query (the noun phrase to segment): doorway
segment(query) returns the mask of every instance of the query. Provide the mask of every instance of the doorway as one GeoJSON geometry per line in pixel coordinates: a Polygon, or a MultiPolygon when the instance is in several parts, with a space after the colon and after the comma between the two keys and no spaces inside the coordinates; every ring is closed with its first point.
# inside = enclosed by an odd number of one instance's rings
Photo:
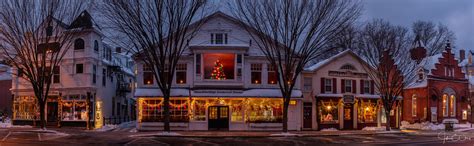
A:
{"type": "Polygon", "coordinates": [[[303,110],[303,128],[312,128],[312,103],[310,102],[306,103],[304,103],[303,110]]]}
{"type": "Polygon", "coordinates": [[[353,104],[346,104],[344,105],[343,120],[344,125],[343,129],[353,129],[353,104]]]}
{"type": "Polygon", "coordinates": [[[58,102],[47,102],[47,122],[57,122],[58,118],[58,102]]]}
{"type": "Polygon", "coordinates": [[[210,106],[208,109],[208,126],[209,130],[228,130],[229,128],[229,107],[227,106],[210,106]]]}

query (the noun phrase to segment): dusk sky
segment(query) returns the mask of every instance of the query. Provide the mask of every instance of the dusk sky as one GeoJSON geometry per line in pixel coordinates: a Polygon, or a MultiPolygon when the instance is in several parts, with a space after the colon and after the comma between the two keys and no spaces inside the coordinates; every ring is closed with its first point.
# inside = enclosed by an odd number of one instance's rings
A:
{"type": "Polygon", "coordinates": [[[457,39],[453,42],[456,49],[469,49],[474,51],[474,0],[361,0],[364,4],[364,13],[361,19],[362,21],[367,20],[371,20],[375,18],[382,18],[389,21],[393,24],[411,27],[412,23],[418,20],[431,21],[436,23],[440,22],[444,24],[455,33],[457,39]]]}

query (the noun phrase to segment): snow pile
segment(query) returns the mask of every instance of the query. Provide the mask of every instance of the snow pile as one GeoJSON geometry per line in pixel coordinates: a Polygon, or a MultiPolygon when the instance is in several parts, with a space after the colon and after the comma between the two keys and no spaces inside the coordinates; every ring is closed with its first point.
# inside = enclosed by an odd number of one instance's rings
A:
{"type": "Polygon", "coordinates": [[[417,123],[411,124],[410,123],[406,121],[402,121],[401,124],[400,129],[404,129],[421,130],[442,130],[446,127],[445,126],[444,124],[434,124],[430,122],[417,123]]]}
{"type": "Polygon", "coordinates": [[[289,136],[297,136],[297,134],[286,132],[282,132],[284,133],[271,134],[271,136],[286,136],[284,137],[289,136]]]}
{"type": "Polygon", "coordinates": [[[385,131],[386,129],[386,127],[365,127],[361,130],[366,131],[385,131]]]}
{"type": "Polygon", "coordinates": [[[320,130],[322,131],[340,131],[338,129],[334,128],[326,128],[324,129],[320,130]]]}
{"type": "Polygon", "coordinates": [[[455,123],[454,128],[459,128],[463,129],[467,128],[471,128],[471,123],[468,122],[464,124],[456,124],[455,123]]]}
{"type": "Polygon", "coordinates": [[[129,131],[129,132],[133,133],[137,133],[138,132],[136,128],[134,128],[129,131]]]}
{"type": "Polygon", "coordinates": [[[28,125],[12,125],[11,120],[12,119],[7,118],[5,121],[5,122],[0,121],[0,128],[32,128],[32,126],[28,125]]]}
{"type": "Polygon", "coordinates": [[[39,130],[33,130],[33,132],[45,133],[52,134],[59,136],[69,136],[69,134],[61,132],[60,132],[53,130],[41,129],[37,129],[39,130]]]}
{"type": "Polygon", "coordinates": [[[110,131],[118,127],[117,125],[110,124],[106,124],[108,125],[105,125],[100,128],[93,130],[96,131],[102,132],[106,131],[110,131]]]}

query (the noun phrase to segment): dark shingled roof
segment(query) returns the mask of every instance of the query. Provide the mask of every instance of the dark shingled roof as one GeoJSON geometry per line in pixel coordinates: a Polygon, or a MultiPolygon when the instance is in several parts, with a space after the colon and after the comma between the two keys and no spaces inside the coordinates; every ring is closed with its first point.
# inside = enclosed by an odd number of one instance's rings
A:
{"type": "Polygon", "coordinates": [[[91,15],[85,10],[86,11],[84,11],[73,21],[69,27],[69,29],[78,28],[93,28],[93,23],[91,15]]]}

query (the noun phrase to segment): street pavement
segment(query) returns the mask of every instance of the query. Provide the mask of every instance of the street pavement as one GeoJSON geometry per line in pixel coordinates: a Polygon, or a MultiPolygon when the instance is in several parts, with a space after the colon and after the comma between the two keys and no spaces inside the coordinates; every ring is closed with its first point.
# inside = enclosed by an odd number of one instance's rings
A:
{"type": "Polygon", "coordinates": [[[0,129],[0,146],[9,145],[43,145],[47,146],[60,145],[243,145],[247,146],[260,145],[337,145],[384,145],[388,144],[405,145],[461,145],[474,146],[474,130],[462,132],[445,133],[442,131],[416,131],[408,130],[385,133],[361,131],[334,131],[328,132],[314,131],[292,132],[298,134],[295,136],[288,137],[274,136],[270,134],[279,132],[211,132],[207,131],[193,132],[177,131],[182,135],[174,136],[159,135],[160,132],[130,132],[131,129],[119,129],[103,132],[89,131],[78,128],[73,128],[47,129],[59,132],[55,133],[32,131],[37,129],[15,128],[13,129],[0,129]]]}

